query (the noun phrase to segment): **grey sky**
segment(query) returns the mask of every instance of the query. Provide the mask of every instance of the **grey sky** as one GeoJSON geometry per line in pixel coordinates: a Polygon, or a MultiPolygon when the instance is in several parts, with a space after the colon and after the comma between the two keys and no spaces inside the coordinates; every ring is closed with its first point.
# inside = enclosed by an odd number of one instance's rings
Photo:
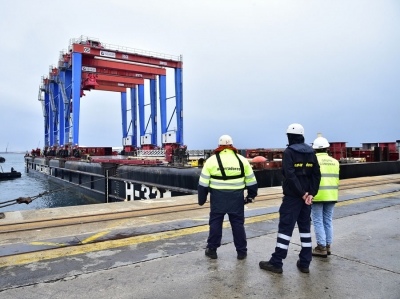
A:
{"type": "MultiPolygon", "coordinates": [[[[290,123],[299,122],[305,127],[306,142],[311,143],[320,131],[330,141],[348,142],[348,146],[358,147],[363,142],[393,142],[400,138],[399,108],[400,82],[400,2],[385,0],[324,1],[210,0],[83,1],[1,0],[0,5],[1,42],[0,53],[0,133],[0,151],[4,151],[8,142],[10,151],[23,151],[43,146],[44,138],[43,118],[41,104],[37,99],[41,76],[48,74],[49,66],[57,63],[60,51],[68,47],[69,39],[83,35],[97,38],[105,43],[183,56],[184,143],[191,149],[215,148],[219,135],[230,134],[238,148],[283,147],[287,144],[285,130],[290,123]]],[[[119,93],[90,91],[81,99],[80,144],[88,146],[121,146],[122,139],[119,93]]]]}

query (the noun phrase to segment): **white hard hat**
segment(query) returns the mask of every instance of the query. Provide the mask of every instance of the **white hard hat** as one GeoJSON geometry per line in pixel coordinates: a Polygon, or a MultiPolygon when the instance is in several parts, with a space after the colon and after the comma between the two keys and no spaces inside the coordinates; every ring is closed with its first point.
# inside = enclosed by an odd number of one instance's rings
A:
{"type": "Polygon", "coordinates": [[[288,134],[295,134],[304,135],[304,129],[302,125],[296,123],[292,123],[294,124],[289,125],[286,132],[288,134]]]}
{"type": "Polygon", "coordinates": [[[321,136],[320,136],[316,138],[313,143],[313,149],[319,149],[328,148],[330,145],[327,139],[321,136]]]}
{"type": "Polygon", "coordinates": [[[219,138],[219,142],[218,145],[233,145],[233,141],[231,137],[228,135],[223,135],[219,138]]]}

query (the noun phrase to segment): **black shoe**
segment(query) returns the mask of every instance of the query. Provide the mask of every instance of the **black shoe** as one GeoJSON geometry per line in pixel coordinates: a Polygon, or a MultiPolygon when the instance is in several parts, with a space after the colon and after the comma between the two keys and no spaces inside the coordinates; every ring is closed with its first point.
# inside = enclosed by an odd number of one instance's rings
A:
{"type": "Polygon", "coordinates": [[[205,253],[205,255],[212,259],[217,259],[218,255],[217,257],[217,250],[213,248],[206,248],[205,253]]]}
{"type": "Polygon", "coordinates": [[[331,244],[327,244],[326,246],[327,250],[327,255],[331,255],[331,244]]]}
{"type": "Polygon", "coordinates": [[[247,257],[247,253],[243,253],[245,254],[239,254],[237,255],[237,259],[242,260],[246,258],[247,257]]]}
{"type": "Polygon", "coordinates": [[[269,263],[269,261],[260,261],[259,263],[259,267],[264,270],[270,271],[276,273],[282,273],[283,271],[283,269],[282,268],[278,268],[269,263]]]}
{"type": "Polygon", "coordinates": [[[303,273],[309,273],[309,268],[305,268],[301,267],[300,262],[300,260],[298,260],[297,263],[297,268],[303,273]]]}

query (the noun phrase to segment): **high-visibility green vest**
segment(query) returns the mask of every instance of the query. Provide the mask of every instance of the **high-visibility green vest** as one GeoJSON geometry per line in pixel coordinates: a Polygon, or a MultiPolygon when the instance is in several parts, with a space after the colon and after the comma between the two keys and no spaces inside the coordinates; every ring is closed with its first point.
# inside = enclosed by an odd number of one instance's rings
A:
{"type": "Polygon", "coordinates": [[[314,202],[333,201],[338,201],[339,172],[339,162],[335,159],[331,157],[326,153],[318,153],[316,154],[320,167],[321,175],[321,179],[319,189],[317,194],[313,200],[314,202]]]}
{"type": "Polygon", "coordinates": [[[251,166],[247,159],[238,154],[236,155],[232,149],[225,149],[219,153],[220,159],[226,176],[224,180],[217,158],[217,154],[208,158],[202,170],[199,180],[199,184],[205,187],[209,187],[213,189],[226,190],[239,190],[251,185],[258,184],[251,166]],[[243,168],[243,176],[242,173],[242,166],[243,168]],[[240,158],[241,164],[239,161],[240,158]]]}

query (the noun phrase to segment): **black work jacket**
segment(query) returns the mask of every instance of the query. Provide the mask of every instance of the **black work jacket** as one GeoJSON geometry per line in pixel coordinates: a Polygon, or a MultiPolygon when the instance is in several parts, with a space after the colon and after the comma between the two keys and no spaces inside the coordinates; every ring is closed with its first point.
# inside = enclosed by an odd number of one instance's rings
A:
{"type": "Polygon", "coordinates": [[[284,196],[301,197],[307,192],[314,197],[317,194],[321,178],[320,167],[316,155],[311,147],[303,142],[299,144],[292,144],[286,148],[283,154],[282,167],[283,165],[282,172],[284,177],[283,186],[283,192],[284,196]]]}

